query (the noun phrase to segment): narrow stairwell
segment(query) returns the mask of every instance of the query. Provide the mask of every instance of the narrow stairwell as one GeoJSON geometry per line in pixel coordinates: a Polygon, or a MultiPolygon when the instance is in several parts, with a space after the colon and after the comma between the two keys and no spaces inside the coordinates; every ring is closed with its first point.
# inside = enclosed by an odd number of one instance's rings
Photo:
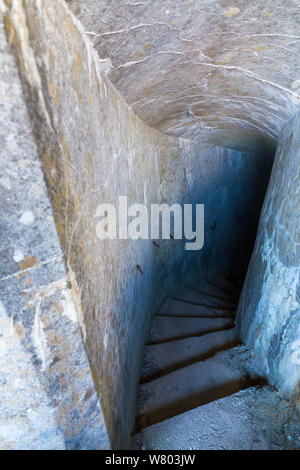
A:
{"type": "Polygon", "coordinates": [[[224,277],[220,276],[211,281],[203,280],[192,288],[184,288],[175,297],[167,299],[160,309],[154,319],[149,339],[145,349],[144,364],[139,387],[138,400],[138,413],[135,432],[152,425],[211,402],[236,393],[255,384],[243,370],[228,364],[228,357],[226,352],[240,343],[234,325],[234,318],[240,291],[236,284],[224,277]]]}

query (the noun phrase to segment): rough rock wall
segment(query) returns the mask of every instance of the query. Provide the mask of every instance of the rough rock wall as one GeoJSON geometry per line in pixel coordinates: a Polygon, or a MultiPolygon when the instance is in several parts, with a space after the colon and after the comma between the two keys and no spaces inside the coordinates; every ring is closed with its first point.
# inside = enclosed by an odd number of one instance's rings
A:
{"type": "Polygon", "coordinates": [[[0,449],[41,449],[109,449],[109,441],[100,403],[94,386],[78,320],[81,310],[80,301],[73,278],[67,274],[36,147],[34,141],[16,64],[5,38],[1,10],[0,13],[0,78],[1,84],[0,107],[0,164],[1,168],[0,183],[0,393],[0,449]]]}
{"type": "Polygon", "coordinates": [[[298,113],[285,127],[281,133],[271,177],[263,209],[261,215],[257,239],[239,305],[238,324],[243,340],[253,348],[256,366],[264,376],[284,394],[290,396],[299,393],[300,379],[300,258],[300,114],[298,113]]]}
{"type": "Polygon", "coordinates": [[[68,0],[68,4],[83,23],[102,59],[110,61],[108,76],[127,101],[144,121],[168,134],[190,138],[209,136],[228,129],[240,129],[257,132],[276,139],[285,121],[290,119],[300,101],[300,84],[299,65],[300,49],[299,22],[300,12],[298,0],[98,0],[68,0]]]}
{"type": "Polygon", "coordinates": [[[263,194],[271,162],[260,154],[249,155],[165,136],[144,124],[128,106],[105,75],[106,65],[99,60],[80,24],[70,13],[62,1],[43,0],[22,2],[15,0],[7,20],[8,39],[17,47],[20,71],[24,82],[34,131],[52,202],[55,220],[69,271],[77,286],[83,309],[80,323],[96,387],[101,403],[113,447],[126,447],[134,420],[137,384],[141,363],[143,345],[147,336],[152,316],[165,296],[184,279],[191,282],[209,270],[214,271],[235,269],[237,245],[241,256],[245,245],[247,230],[257,215],[261,202],[257,197],[254,208],[252,203],[258,186],[263,194]],[[206,245],[201,252],[185,252],[181,240],[165,240],[155,247],[150,240],[113,240],[99,241],[96,236],[96,208],[101,203],[117,203],[118,195],[127,195],[129,203],[197,202],[206,203],[206,245]],[[242,237],[238,231],[244,222],[242,237]]]}

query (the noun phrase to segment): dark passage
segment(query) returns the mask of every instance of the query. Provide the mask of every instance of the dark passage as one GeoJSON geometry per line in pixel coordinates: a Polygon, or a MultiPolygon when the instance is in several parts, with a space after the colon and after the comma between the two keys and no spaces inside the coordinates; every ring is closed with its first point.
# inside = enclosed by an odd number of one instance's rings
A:
{"type": "Polygon", "coordinates": [[[144,363],[141,375],[138,397],[138,414],[136,422],[135,432],[161,421],[229,395],[262,382],[259,377],[250,377],[247,372],[232,361],[232,348],[240,344],[234,322],[240,294],[254,244],[261,210],[271,171],[275,150],[274,146],[265,144],[263,148],[264,156],[259,158],[256,151],[251,150],[259,163],[256,168],[252,166],[245,170],[239,175],[234,167],[235,174],[231,182],[226,181],[226,193],[207,199],[206,234],[206,245],[202,259],[209,267],[195,283],[187,282],[185,287],[168,297],[154,318],[150,335],[145,348],[144,363]],[[218,205],[222,203],[223,210],[218,213],[218,205]],[[244,184],[245,193],[241,192],[244,184]],[[229,202],[224,205],[224,198],[229,202]]]}

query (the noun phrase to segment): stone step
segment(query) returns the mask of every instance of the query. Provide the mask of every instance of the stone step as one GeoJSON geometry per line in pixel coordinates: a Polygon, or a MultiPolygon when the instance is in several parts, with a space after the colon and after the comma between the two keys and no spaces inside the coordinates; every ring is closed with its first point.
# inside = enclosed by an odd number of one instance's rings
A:
{"type": "Polygon", "coordinates": [[[240,293],[240,289],[232,282],[223,276],[221,275],[216,275],[210,282],[215,286],[216,286],[221,289],[225,292],[234,297],[239,297],[240,293]]]}
{"type": "Polygon", "coordinates": [[[204,294],[192,288],[187,287],[179,291],[172,299],[180,300],[191,303],[213,307],[222,308],[230,310],[236,310],[236,304],[231,301],[223,299],[218,298],[215,296],[204,294]]]}
{"type": "Polygon", "coordinates": [[[214,307],[214,308],[202,305],[194,304],[182,301],[170,299],[166,299],[168,300],[163,304],[158,313],[158,315],[172,316],[193,317],[230,317],[234,316],[234,311],[230,309],[223,309],[219,307],[214,307]]]}
{"type": "Polygon", "coordinates": [[[209,281],[203,279],[193,286],[193,289],[198,291],[199,292],[213,296],[226,301],[226,300],[233,303],[237,303],[238,298],[236,294],[232,295],[232,294],[224,291],[224,288],[221,288],[216,285],[214,285],[209,281]]]}
{"type": "Polygon", "coordinates": [[[217,353],[214,357],[187,366],[149,382],[139,385],[138,414],[136,426],[138,430],[192,409],[229,395],[233,394],[249,385],[242,371],[229,367],[226,362],[222,357],[223,352],[217,353]]]}
{"type": "Polygon", "coordinates": [[[132,438],[132,449],[155,450],[268,450],[273,447],[267,439],[265,429],[270,426],[267,420],[263,422],[257,410],[257,402],[264,400],[264,388],[251,387],[192,410],[166,420],[144,429],[132,438]]]}
{"type": "Polygon", "coordinates": [[[229,328],[233,326],[233,318],[188,318],[155,316],[153,322],[148,342],[148,344],[152,344],[181,339],[191,336],[196,336],[223,329],[229,328]]]}
{"type": "Polygon", "coordinates": [[[227,330],[211,333],[198,337],[192,337],[155,345],[148,345],[145,349],[144,365],[141,377],[141,382],[149,381],[167,374],[177,369],[181,368],[198,361],[202,361],[212,356],[217,352],[223,350],[236,346],[240,342],[235,327],[227,330]]]}

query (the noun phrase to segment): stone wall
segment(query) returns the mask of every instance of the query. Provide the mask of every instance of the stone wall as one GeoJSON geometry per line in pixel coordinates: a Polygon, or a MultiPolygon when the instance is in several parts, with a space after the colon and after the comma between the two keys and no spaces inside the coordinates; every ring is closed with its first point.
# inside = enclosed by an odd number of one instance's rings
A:
{"type": "Polygon", "coordinates": [[[81,25],[62,1],[43,0],[22,2],[15,0],[6,19],[8,40],[16,47],[19,66],[38,148],[52,204],[54,217],[69,274],[76,289],[82,310],[79,319],[94,381],[101,403],[112,445],[116,448],[127,447],[129,435],[134,422],[137,384],[141,365],[143,346],[148,334],[152,316],[166,296],[184,281],[190,284],[202,276],[220,271],[237,273],[245,252],[251,249],[251,238],[249,234],[258,215],[272,162],[272,155],[266,157],[261,153],[248,154],[166,136],[142,122],[127,104],[106,76],[107,61],[102,62],[93,48],[81,25]],[[197,202],[205,204],[206,216],[205,222],[206,238],[204,249],[199,252],[185,252],[182,240],[161,240],[158,247],[149,240],[98,240],[96,236],[96,209],[100,203],[117,203],[118,195],[126,195],[129,203],[172,203],[197,202]]]}
{"type": "Polygon", "coordinates": [[[283,393],[288,396],[299,393],[300,377],[299,344],[300,332],[300,207],[300,114],[298,113],[285,127],[280,136],[276,155],[269,186],[261,215],[257,239],[239,305],[238,325],[243,339],[254,350],[255,368],[283,393]]]}
{"type": "Polygon", "coordinates": [[[81,305],[74,278],[66,270],[43,175],[32,132],[16,64],[5,38],[2,15],[0,11],[0,79],[1,83],[0,106],[0,161],[1,165],[0,186],[0,358],[0,449],[30,450],[61,449],[108,449],[110,446],[102,411],[92,378],[79,323],[81,305]]]}

